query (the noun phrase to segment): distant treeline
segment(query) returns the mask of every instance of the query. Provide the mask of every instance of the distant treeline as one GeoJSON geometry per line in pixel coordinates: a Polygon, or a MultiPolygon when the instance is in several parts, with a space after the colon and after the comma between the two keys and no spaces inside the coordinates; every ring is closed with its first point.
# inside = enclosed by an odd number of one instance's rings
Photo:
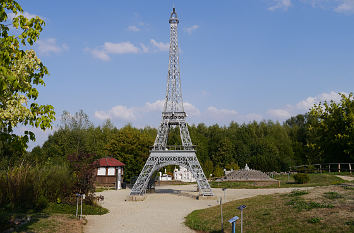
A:
{"type": "MultiPolygon", "coordinates": [[[[354,134],[354,102],[351,94],[347,96],[343,95],[340,103],[327,103],[314,106],[308,113],[290,118],[281,124],[273,121],[251,122],[247,124],[240,124],[232,122],[227,126],[212,125],[208,127],[204,124],[190,125],[189,130],[192,141],[196,146],[198,158],[206,174],[220,175],[223,168],[229,169],[240,167],[244,167],[246,163],[252,168],[264,171],[287,171],[291,165],[331,162],[353,162],[354,134]]],[[[125,177],[127,181],[132,177],[138,175],[149,155],[149,151],[154,142],[158,130],[148,127],[141,129],[135,128],[130,125],[118,129],[108,120],[101,126],[94,126],[83,111],[81,111],[73,115],[67,112],[62,113],[62,126],[51,135],[42,147],[37,146],[29,153],[25,155],[26,159],[38,164],[48,160],[62,162],[67,162],[67,156],[73,154],[94,154],[98,157],[111,156],[116,158],[126,164],[125,177]]],[[[179,128],[171,129],[168,145],[180,145],[179,128]]]]}

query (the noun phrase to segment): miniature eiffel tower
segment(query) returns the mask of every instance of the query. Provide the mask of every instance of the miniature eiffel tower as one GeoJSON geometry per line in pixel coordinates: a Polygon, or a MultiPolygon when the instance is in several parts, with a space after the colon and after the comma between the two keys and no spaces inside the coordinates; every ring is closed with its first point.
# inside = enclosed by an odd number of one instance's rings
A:
{"type": "Polygon", "coordinates": [[[186,121],[186,114],[184,110],[182,97],[179,64],[179,53],[177,35],[177,26],[179,21],[174,7],[169,20],[170,29],[169,65],[167,83],[166,98],[162,114],[162,120],[152,149],[150,155],[132,189],[130,195],[144,195],[148,184],[154,172],[168,165],[178,165],[184,167],[193,174],[194,177],[197,181],[200,195],[205,196],[213,196],[212,191],[197,158],[189,133],[186,121]],[[179,126],[182,146],[172,148],[167,146],[167,141],[170,128],[179,126]]]}

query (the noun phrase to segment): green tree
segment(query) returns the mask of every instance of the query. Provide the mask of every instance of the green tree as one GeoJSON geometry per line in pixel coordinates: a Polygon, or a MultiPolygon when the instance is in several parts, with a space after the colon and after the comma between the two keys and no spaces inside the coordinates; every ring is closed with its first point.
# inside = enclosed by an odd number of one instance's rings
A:
{"type": "Polygon", "coordinates": [[[106,146],[106,150],[109,155],[114,157],[126,164],[125,169],[125,180],[130,181],[131,177],[138,176],[144,165],[149,155],[149,148],[153,145],[154,139],[148,134],[146,134],[147,131],[136,129],[129,125],[127,125],[115,133],[111,139],[106,146]]]}
{"type": "Polygon", "coordinates": [[[317,157],[316,162],[352,162],[354,159],[354,102],[353,93],[351,93],[347,96],[344,94],[339,93],[341,99],[339,103],[333,101],[316,104],[310,111],[309,115],[314,119],[308,123],[308,131],[309,133],[307,146],[317,157]]]}
{"type": "Polygon", "coordinates": [[[50,105],[41,105],[36,102],[39,93],[35,86],[40,85],[45,85],[43,78],[48,73],[47,69],[36,55],[33,50],[26,50],[22,49],[33,45],[38,38],[45,24],[43,20],[38,17],[29,19],[21,15],[24,11],[17,2],[12,0],[0,0],[0,139],[0,156],[8,155],[18,151],[24,151],[29,140],[35,140],[35,134],[29,131],[25,131],[25,136],[18,136],[13,134],[13,128],[20,124],[28,125],[45,129],[51,126],[52,121],[55,120],[54,108],[50,105]],[[12,22],[9,17],[10,13],[14,15],[12,22]]]}
{"type": "Polygon", "coordinates": [[[206,160],[203,164],[203,170],[205,174],[206,177],[209,178],[211,174],[212,174],[214,169],[213,162],[210,159],[206,160]]]}
{"type": "Polygon", "coordinates": [[[224,172],[222,168],[220,166],[216,166],[213,173],[213,177],[220,177],[224,176],[224,172]]]}

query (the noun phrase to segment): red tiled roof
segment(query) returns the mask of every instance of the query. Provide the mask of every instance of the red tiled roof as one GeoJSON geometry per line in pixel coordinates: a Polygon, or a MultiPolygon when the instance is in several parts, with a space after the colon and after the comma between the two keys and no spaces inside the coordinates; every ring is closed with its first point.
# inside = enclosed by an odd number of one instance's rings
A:
{"type": "Polygon", "coordinates": [[[125,166],[125,164],[114,158],[108,157],[104,158],[102,158],[96,161],[95,160],[95,164],[99,163],[99,166],[104,167],[116,167],[125,166]]]}

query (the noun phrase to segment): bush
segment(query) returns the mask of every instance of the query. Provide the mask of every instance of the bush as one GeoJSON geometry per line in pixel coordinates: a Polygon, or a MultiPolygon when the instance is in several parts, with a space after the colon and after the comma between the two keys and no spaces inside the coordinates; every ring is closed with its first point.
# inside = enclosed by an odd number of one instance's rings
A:
{"type": "Polygon", "coordinates": [[[0,207],[5,207],[9,209],[31,209],[40,210],[46,207],[49,202],[56,201],[58,198],[63,199],[71,193],[72,187],[72,180],[69,168],[65,165],[52,165],[48,164],[41,166],[34,166],[27,164],[22,164],[10,167],[5,170],[0,171],[0,207]]]}
{"type": "Polygon", "coordinates": [[[299,184],[303,184],[308,183],[310,179],[308,174],[300,173],[294,175],[295,182],[299,184]]]}

